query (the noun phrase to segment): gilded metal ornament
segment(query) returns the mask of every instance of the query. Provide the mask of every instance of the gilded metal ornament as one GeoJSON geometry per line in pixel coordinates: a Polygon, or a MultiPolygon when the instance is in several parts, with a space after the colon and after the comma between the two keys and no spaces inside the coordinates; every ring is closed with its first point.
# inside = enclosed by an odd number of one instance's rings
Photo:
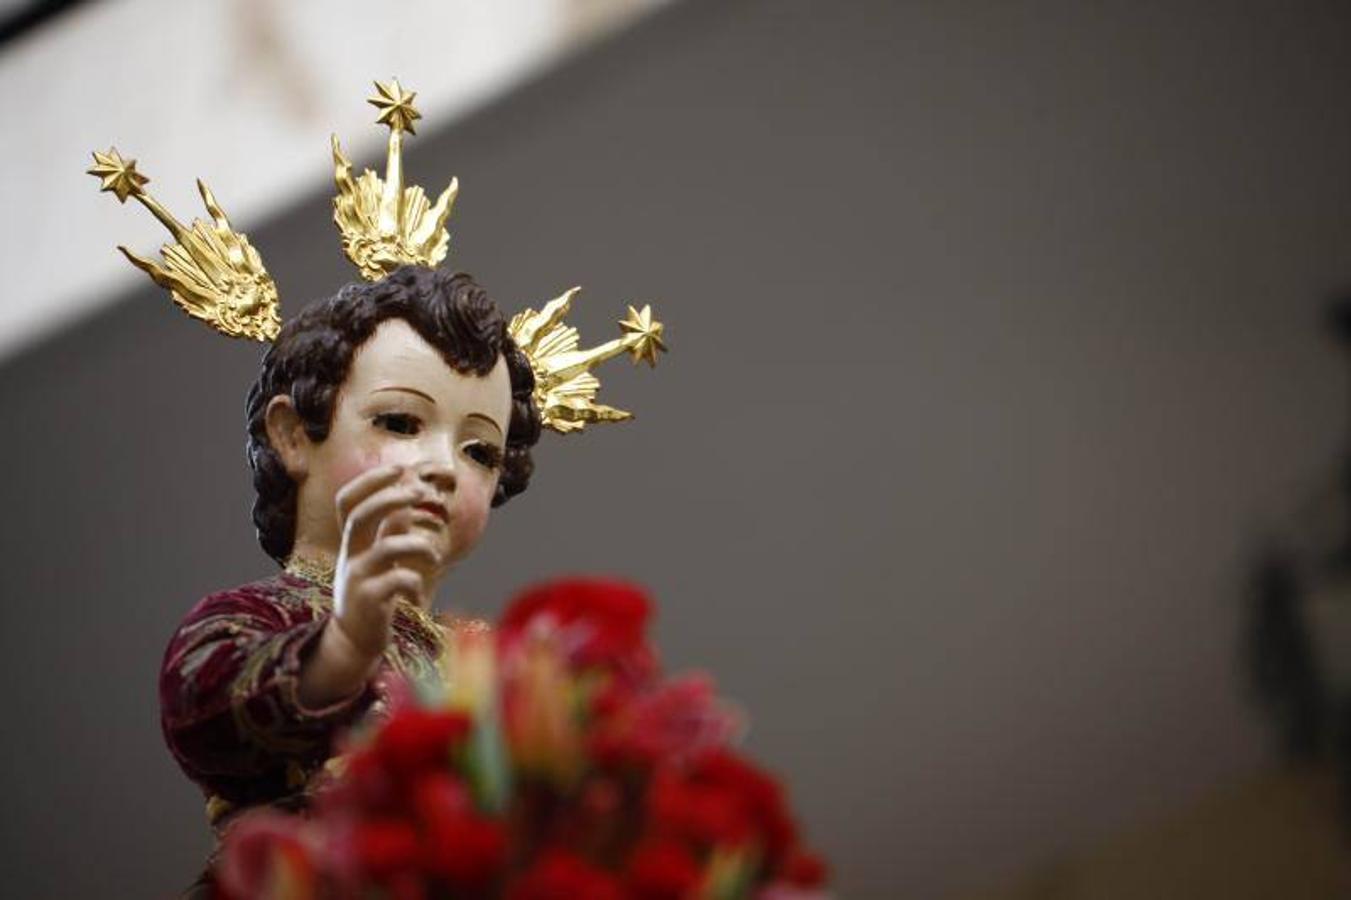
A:
{"type": "Polygon", "coordinates": [[[628,352],[636,363],[643,361],[655,367],[657,354],[667,349],[662,337],[664,326],[653,318],[650,304],[639,311],[630,305],[626,318],[620,321],[621,337],[586,350],[579,349],[579,335],[576,328],[564,323],[573,298],[581,289],[575,287],[549,302],[539,311],[527,309],[513,317],[508,327],[511,336],[530,361],[536,380],[534,395],[544,426],[561,433],[580,431],[589,423],[621,421],[632,418],[632,413],[594,402],[601,382],[589,371],[603,361],[628,352]]]}
{"type": "MultiPolygon", "coordinates": [[[[212,222],[183,226],[143,189],[148,179],[136,170],[135,160],[124,160],[114,148],[105,153],[94,152],[95,166],[87,171],[101,180],[101,190],[113,193],[121,203],[131,196],[144,205],[167,227],[177,242],[162,248],[163,266],[120,248],[129,260],[170,292],[180,308],[228,335],[273,341],[280,330],[276,287],[244,234],[235,232],[205,184],[197,182],[212,222]]],[[[403,264],[435,267],[446,257],[450,238],[445,227],[459,188],[454,178],[433,205],[420,186],[405,186],[402,162],[403,133],[415,134],[414,123],[422,116],[413,104],[416,94],[393,79],[375,83],[376,95],[367,101],[378,109],[377,123],[389,129],[385,177],[368,169],[356,178],[335,134],[332,139],[335,179],[334,220],[340,231],[344,251],[366,279],[375,282],[403,264]]],[[[563,321],[579,288],[573,288],[537,311],[528,308],[511,319],[509,333],[529,359],[536,379],[535,397],[545,426],[561,433],[580,431],[589,423],[627,420],[632,413],[595,402],[601,383],[590,371],[602,361],[625,353],[654,367],[659,353],[666,351],[662,324],[654,319],[650,305],[631,307],[619,323],[621,337],[589,349],[581,349],[577,330],[563,321]]]]}
{"type": "Polygon", "coordinates": [[[195,220],[186,228],[143,188],[149,179],[137,171],[135,160],[124,160],[114,147],[105,153],[93,152],[95,163],[87,172],[101,180],[101,190],[113,193],[122,204],[130,197],[140,202],[167,228],[176,242],[161,247],[163,266],[138,255],[123,246],[118,247],[133,264],[147,273],[160,286],[169,290],[175,303],[189,315],[204,321],[228,336],[248,338],[265,342],[275,340],[280,328],[277,290],[257,251],[250,245],[246,235],[233,230],[225,214],[206,185],[200,179],[197,184],[211,222],[195,220]]]}
{"type": "Polygon", "coordinates": [[[413,122],[422,116],[413,105],[415,92],[406,92],[395,78],[387,83],[375,82],[377,95],[367,101],[381,110],[377,122],[389,128],[385,179],[370,170],[353,179],[351,162],[343,153],[336,135],[331,138],[337,191],[334,201],[334,220],[340,231],[344,251],[366,280],[375,281],[402,265],[413,264],[435,267],[446,255],[450,238],[445,227],[459,187],[455,178],[432,205],[420,185],[405,187],[401,155],[403,133],[415,134],[413,122]]]}

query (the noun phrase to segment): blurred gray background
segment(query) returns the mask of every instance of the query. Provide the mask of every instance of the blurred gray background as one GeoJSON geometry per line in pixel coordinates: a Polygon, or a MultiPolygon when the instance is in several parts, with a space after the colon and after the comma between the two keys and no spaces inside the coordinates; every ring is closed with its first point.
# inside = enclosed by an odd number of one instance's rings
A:
{"type": "MultiPolygon", "coordinates": [[[[841,898],[932,897],[976,886],[1103,836],[1271,762],[1268,733],[1246,696],[1238,656],[1244,582],[1257,541],[1342,451],[1346,366],[1320,322],[1327,301],[1351,282],[1351,7],[1344,3],[813,2],[809,0],[685,0],[439,132],[429,121],[406,153],[410,180],[434,189],[455,173],[463,185],[452,224],[452,265],[475,274],[508,313],[582,283],[575,319],[587,341],[608,340],[625,302],[654,301],[672,347],[655,372],[610,364],[603,399],[639,413],[634,423],[541,442],[531,489],[495,514],[484,546],[450,581],[442,605],[491,616],[515,589],[555,573],[612,573],[646,583],[660,602],[658,640],[670,668],[708,668],[750,714],[749,750],[786,779],[808,835],[832,861],[841,898]]],[[[180,617],[202,595],[270,572],[250,529],[242,402],[261,354],[185,319],[149,284],[0,365],[4,679],[7,701],[0,880],[11,897],[167,897],[192,879],[209,845],[201,801],[161,744],[155,685],[162,649],[180,617]]],[[[250,233],[283,291],[285,315],[351,279],[322,191],[250,233]]]]}

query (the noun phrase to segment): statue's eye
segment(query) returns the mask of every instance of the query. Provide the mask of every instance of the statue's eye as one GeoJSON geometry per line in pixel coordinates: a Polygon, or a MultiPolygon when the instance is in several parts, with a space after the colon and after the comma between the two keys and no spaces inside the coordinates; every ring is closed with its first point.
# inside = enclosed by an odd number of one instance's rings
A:
{"type": "Polygon", "coordinates": [[[393,433],[403,435],[416,435],[420,430],[421,423],[415,416],[404,413],[382,413],[375,416],[372,421],[374,427],[393,433]]]}
{"type": "Polygon", "coordinates": [[[496,470],[501,467],[503,460],[503,453],[497,446],[487,443],[475,442],[465,446],[465,453],[478,464],[490,470],[496,470]]]}

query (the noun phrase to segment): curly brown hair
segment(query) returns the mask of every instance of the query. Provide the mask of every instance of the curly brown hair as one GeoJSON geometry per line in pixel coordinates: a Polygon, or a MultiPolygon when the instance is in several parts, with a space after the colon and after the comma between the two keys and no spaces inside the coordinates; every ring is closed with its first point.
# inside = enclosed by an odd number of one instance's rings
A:
{"type": "Polygon", "coordinates": [[[540,436],[541,418],[533,399],[534,377],[528,360],[510,337],[502,313],[481,287],[467,274],[407,265],[374,283],[358,282],[345,286],[334,297],[313,302],[286,323],[267,353],[247,399],[247,455],[257,496],[251,513],[261,546],[272,558],[283,563],[293,550],[298,489],[267,437],[265,415],[269,400],[278,395],[289,395],[311,441],[320,442],[327,438],[336,401],[356,351],[385,319],[402,318],[458,372],[484,376],[492,370],[499,356],[505,359],[511,387],[512,407],[502,468],[493,501],[495,507],[526,488],[533,469],[531,449],[540,436]]]}

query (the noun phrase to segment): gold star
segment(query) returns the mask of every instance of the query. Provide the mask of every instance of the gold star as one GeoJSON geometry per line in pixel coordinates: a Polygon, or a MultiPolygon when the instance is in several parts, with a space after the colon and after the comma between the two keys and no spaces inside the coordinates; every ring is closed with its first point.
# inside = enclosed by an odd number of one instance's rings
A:
{"type": "Polygon", "coordinates": [[[640,312],[632,306],[628,306],[628,316],[619,322],[621,330],[626,334],[639,335],[638,340],[629,348],[635,362],[646,361],[650,366],[655,367],[658,352],[666,352],[667,348],[662,338],[664,325],[652,318],[651,306],[647,303],[640,312]]]}
{"type": "Polygon", "coordinates": [[[387,83],[375,82],[378,96],[369,98],[367,102],[377,107],[381,111],[376,123],[387,125],[392,131],[405,131],[411,134],[416,134],[412,123],[422,116],[412,104],[417,92],[405,92],[396,78],[387,83]]]}
{"type": "Polygon", "coordinates": [[[102,179],[100,191],[112,191],[119,201],[124,203],[128,196],[140,195],[142,186],[150,180],[135,170],[136,161],[123,159],[115,148],[110,148],[106,153],[92,152],[96,164],[86,173],[102,179]]]}

